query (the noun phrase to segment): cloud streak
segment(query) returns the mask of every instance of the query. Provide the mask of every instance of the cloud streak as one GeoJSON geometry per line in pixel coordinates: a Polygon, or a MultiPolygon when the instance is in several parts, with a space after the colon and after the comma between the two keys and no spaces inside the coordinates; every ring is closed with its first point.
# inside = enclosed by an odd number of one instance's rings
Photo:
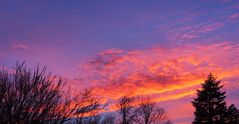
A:
{"type": "Polygon", "coordinates": [[[238,86],[234,78],[239,76],[239,59],[235,59],[239,57],[239,44],[234,44],[226,42],[208,45],[196,44],[185,45],[185,46],[174,48],[166,48],[156,47],[149,49],[127,51],[116,49],[112,49],[101,52],[94,57],[89,59],[88,61],[79,65],[78,69],[82,76],[80,82],[84,82],[91,86],[95,87],[95,94],[109,101],[113,102],[124,95],[131,94],[129,95],[136,96],[149,95],[157,102],[165,102],[193,96],[195,95],[195,90],[199,88],[200,84],[204,81],[206,76],[211,72],[224,81],[223,83],[228,90],[236,88],[226,84],[230,83],[238,86]]]}
{"type": "Polygon", "coordinates": [[[30,49],[28,48],[30,47],[25,44],[21,43],[17,43],[13,42],[11,46],[12,49],[17,50],[23,50],[30,49]]]}
{"type": "Polygon", "coordinates": [[[234,75],[238,75],[239,64],[239,60],[233,58],[237,58],[239,53],[238,50],[239,49],[238,44],[220,43],[221,44],[201,45],[189,45],[179,48],[164,48],[156,47],[151,49],[139,50],[125,51],[116,49],[112,49],[99,53],[96,57],[91,59],[78,67],[88,73],[81,78],[86,81],[93,82],[92,85],[98,87],[99,92],[104,92],[106,96],[111,98],[116,97],[122,96],[122,94],[117,95],[117,91],[126,91],[121,93],[133,92],[130,94],[139,95],[146,95],[158,93],[162,93],[195,86],[202,82],[207,74],[211,72],[217,75],[220,79],[222,78],[233,77],[234,75]]]}

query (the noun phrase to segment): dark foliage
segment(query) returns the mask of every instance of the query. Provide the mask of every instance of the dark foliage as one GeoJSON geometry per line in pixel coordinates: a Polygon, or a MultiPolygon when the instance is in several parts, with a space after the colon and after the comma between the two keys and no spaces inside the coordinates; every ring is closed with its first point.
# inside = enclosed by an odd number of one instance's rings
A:
{"type": "Polygon", "coordinates": [[[233,104],[229,106],[227,110],[227,118],[226,121],[227,119],[226,123],[229,124],[239,124],[239,109],[236,108],[234,104],[233,104]]]}
{"type": "Polygon", "coordinates": [[[202,85],[202,89],[197,91],[199,92],[197,93],[198,97],[193,99],[192,103],[195,108],[195,113],[194,111],[195,118],[193,122],[193,124],[223,124],[226,122],[226,118],[227,110],[225,99],[225,92],[221,91],[222,85],[220,85],[220,81],[217,81],[215,77],[211,74],[209,74],[207,79],[202,85]]]}

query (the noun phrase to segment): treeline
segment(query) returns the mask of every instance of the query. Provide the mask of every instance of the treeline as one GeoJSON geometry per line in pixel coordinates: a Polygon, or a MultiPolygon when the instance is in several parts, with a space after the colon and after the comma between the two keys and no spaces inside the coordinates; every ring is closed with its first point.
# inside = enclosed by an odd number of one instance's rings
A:
{"type": "MultiPolygon", "coordinates": [[[[27,67],[24,63],[20,64],[18,63],[11,71],[3,69],[0,70],[0,124],[61,124],[65,123],[82,124],[172,124],[171,120],[168,118],[164,109],[160,107],[148,97],[136,97],[124,96],[117,101],[114,113],[106,110],[108,104],[102,104],[101,99],[100,99],[93,95],[93,89],[86,89],[80,92],[76,90],[66,87],[65,82],[60,78],[47,71],[45,67],[41,69],[38,65],[35,70],[27,68],[27,67]]],[[[239,110],[234,104],[227,106],[225,99],[225,92],[222,91],[223,86],[216,79],[211,73],[204,82],[201,89],[197,91],[197,97],[193,99],[192,104],[195,108],[193,124],[239,124],[239,110]]]]}
{"type": "Polygon", "coordinates": [[[93,95],[92,90],[94,89],[86,89],[79,93],[70,88],[66,88],[64,81],[60,78],[55,76],[51,73],[47,72],[45,67],[41,69],[39,66],[34,70],[28,68],[24,63],[22,64],[17,63],[11,72],[4,69],[0,70],[0,123],[3,124],[61,124],[65,123],[86,124],[135,124],[133,123],[142,124],[170,124],[171,122],[167,117],[164,110],[157,106],[155,102],[151,102],[150,98],[140,98],[125,96],[119,99],[118,103],[116,103],[116,112],[110,113],[105,112],[106,104],[102,104],[101,100],[93,95]]]}

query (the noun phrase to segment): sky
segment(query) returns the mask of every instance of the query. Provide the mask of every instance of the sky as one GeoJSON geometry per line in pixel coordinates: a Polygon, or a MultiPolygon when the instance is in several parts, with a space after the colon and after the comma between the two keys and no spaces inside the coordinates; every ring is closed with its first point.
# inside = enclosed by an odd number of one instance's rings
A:
{"type": "MultiPolygon", "coordinates": [[[[91,87],[95,87],[95,94],[101,97],[107,102],[113,103],[123,95],[142,96],[150,96],[161,106],[166,109],[167,113],[174,123],[179,124],[189,124],[193,119],[193,113],[194,109],[191,104],[191,100],[195,97],[195,93],[211,71],[222,83],[226,92],[228,104],[234,104],[239,105],[238,94],[239,96],[239,22],[239,0],[141,0],[122,0],[118,1],[106,0],[96,0],[86,1],[80,0],[62,1],[64,0],[39,1],[23,0],[25,1],[3,0],[0,3],[0,65],[10,68],[14,66],[16,61],[25,62],[30,66],[34,66],[38,63],[43,66],[47,66],[49,71],[65,79],[67,83],[77,90],[91,87]]],[[[114,110],[114,106],[110,106],[110,110],[114,110]]]]}

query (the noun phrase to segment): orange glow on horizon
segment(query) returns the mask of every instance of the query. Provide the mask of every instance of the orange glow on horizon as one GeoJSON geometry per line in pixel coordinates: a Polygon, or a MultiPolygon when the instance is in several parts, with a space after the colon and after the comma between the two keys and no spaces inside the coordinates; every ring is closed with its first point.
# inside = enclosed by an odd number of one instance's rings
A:
{"type": "MultiPolygon", "coordinates": [[[[138,50],[126,51],[114,49],[108,50],[97,55],[97,57],[90,60],[80,66],[82,71],[84,69],[86,73],[83,82],[93,82],[88,85],[94,87],[94,94],[104,100],[104,103],[110,103],[109,111],[114,111],[118,109],[114,105],[118,99],[125,95],[136,96],[150,96],[152,100],[159,103],[162,102],[167,102],[184,98],[188,98],[194,96],[196,92],[204,81],[209,73],[213,73],[224,85],[224,81],[228,83],[227,80],[232,79],[235,77],[239,77],[239,60],[233,58],[239,55],[239,45],[232,44],[224,42],[226,43],[203,45],[198,44],[185,46],[181,48],[172,48],[168,49],[160,48],[155,48],[143,50],[138,50]],[[217,50],[220,51],[213,52],[217,50]]],[[[226,86],[228,88],[234,88],[232,87],[226,86]]]]}

